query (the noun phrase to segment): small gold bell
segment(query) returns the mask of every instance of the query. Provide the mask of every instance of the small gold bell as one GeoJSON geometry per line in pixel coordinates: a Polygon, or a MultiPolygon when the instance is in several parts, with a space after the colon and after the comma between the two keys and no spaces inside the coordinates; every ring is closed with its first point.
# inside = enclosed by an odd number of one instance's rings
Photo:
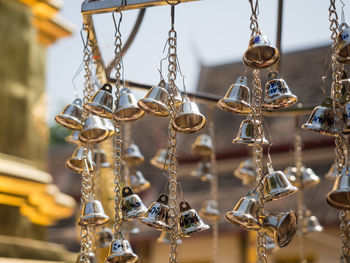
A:
{"type": "Polygon", "coordinates": [[[346,23],[342,23],[339,27],[339,32],[338,37],[337,35],[338,40],[335,53],[336,53],[336,58],[339,62],[348,64],[349,62],[350,64],[350,45],[349,47],[350,41],[350,28],[348,24],[346,23]]]}
{"type": "Polygon", "coordinates": [[[305,124],[301,125],[303,129],[320,133],[324,135],[335,136],[336,136],[337,132],[336,127],[335,129],[334,113],[332,107],[332,100],[330,97],[326,97],[320,106],[315,107],[308,120],[305,124]]]}
{"type": "Polygon", "coordinates": [[[314,172],[311,168],[305,168],[303,165],[300,172],[301,174],[301,184],[297,176],[297,168],[295,167],[287,167],[284,171],[285,174],[290,182],[295,186],[299,188],[308,188],[313,186],[319,183],[320,179],[314,172]]]}
{"type": "Polygon", "coordinates": [[[113,240],[110,245],[109,254],[107,258],[107,261],[111,263],[135,263],[139,262],[139,258],[133,251],[130,245],[129,241],[123,238],[119,238],[113,240]]]}
{"type": "Polygon", "coordinates": [[[127,164],[129,167],[133,166],[137,166],[141,165],[144,161],[144,157],[141,153],[139,147],[135,144],[130,144],[125,153],[125,160],[127,164]]]}
{"type": "Polygon", "coordinates": [[[274,237],[274,239],[277,243],[279,247],[284,247],[288,245],[291,241],[295,235],[298,229],[298,222],[296,213],[294,211],[290,211],[285,213],[270,213],[264,217],[263,222],[263,231],[267,234],[274,237]]]}
{"type": "Polygon", "coordinates": [[[332,191],[329,192],[327,196],[327,201],[329,205],[335,208],[349,210],[350,208],[350,178],[349,171],[350,173],[349,167],[345,166],[344,166],[341,172],[340,176],[337,176],[334,183],[332,191]]]}
{"type": "MultiPolygon", "coordinates": [[[[84,161],[84,147],[81,146],[76,148],[72,155],[66,162],[66,167],[71,170],[77,173],[83,173],[84,169],[86,165],[84,161]]],[[[92,154],[90,149],[87,149],[87,167],[89,172],[93,172],[95,169],[95,165],[92,160],[92,154]]]]}
{"type": "Polygon", "coordinates": [[[335,164],[332,164],[332,165],[329,170],[325,176],[326,179],[331,180],[335,180],[337,177],[337,170],[335,164]]]}
{"type": "Polygon", "coordinates": [[[143,217],[147,210],[141,199],[138,195],[133,193],[132,189],[129,187],[124,187],[122,191],[122,197],[121,206],[123,219],[128,221],[134,219],[143,217]]]}
{"type": "Polygon", "coordinates": [[[230,222],[240,227],[247,229],[252,229],[257,230],[261,228],[261,223],[259,219],[258,218],[258,209],[257,196],[253,194],[249,194],[245,197],[242,197],[236,205],[232,211],[226,213],[225,218],[230,222]]]}
{"type": "Polygon", "coordinates": [[[146,180],[141,171],[137,171],[131,170],[133,171],[130,171],[128,186],[129,184],[132,189],[133,189],[134,193],[138,193],[143,191],[150,187],[150,182],[147,180],[146,180]]]}
{"type": "Polygon", "coordinates": [[[247,86],[247,78],[244,76],[240,76],[236,81],[236,83],[231,85],[224,98],[219,101],[218,104],[219,108],[228,112],[237,114],[241,114],[245,115],[251,113],[252,109],[250,103],[250,91],[248,87],[247,86]]]}
{"type": "Polygon", "coordinates": [[[260,33],[257,35],[252,36],[249,42],[248,48],[243,57],[243,61],[249,68],[256,69],[261,69],[269,67],[275,64],[278,60],[280,55],[278,49],[272,46],[271,46],[270,42],[266,36],[260,33]]]}
{"type": "Polygon", "coordinates": [[[116,101],[116,108],[114,112],[113,117],[115,121],[126,122],[136,121],[137,120],[141,118],[145,113],[143,110],[138,107],[136,98],[134,96],[130,91],[129,89],[122,88],[120,96],[116,101]]]}
{"type": "Polygon", "coordinates": [[[218,221],[220,216],[220,213],[218,207],[218,203],[214,200],[207,200],[205,201],[204,201],[203,205],[199,212],[199,214],[203,219],[211,222],[218,221]]]}
{"type": "Polygon", "coordinates": [[[179,234],[183,236],[187,236],[193,233],[194,233],[209,229],[209,226],[204,223],[196,211],[190,207],[189,203],[185,201],[181,201],[180,204],[180,212],[179,216],[178,223],[179,234]]]}
{"type": "Polygon", "coordinates": [[[81,141],[79,139],[79,135],[80,131],[75,130],[71,132],[70,135],[65,138],[65,141],[72,144],[79,146],[81,143],[81,141]]]}
{"type": "Polygon", "coordinates": [[[56,122],[66,128],[74,130],[80,130],[82,129],[83,121],[82,115],[83,111],[82,106],[82,100],[78,98],[74,100],[72,104],[67,105],[62,112],[62,113],[56,116],[55,119],[56,122]]]}
{"type": "MultiPolygon", "coordinates": [[[[237,136],[231,143],[248,144],[249,146],[253,146],[258,143],[261,139],[256,137],[258,133],[257,130],[257,126],[255,126],[253,120],[250,118],[247,119],[242,121],[237,136]]],[[[269,143],[265,137],[264,135],[263,137],[263,144],[269,144],[269,143]]],[[[257,123],[260,121],[254,121],[257,123]]]]}
{"type": "Polygon", "coordinates": [[[94,149],[94,162],[97,166],[98,164],[100,168],[110,168],[111,166],[112,165],[108,162],[106,154],[104,150],[99,148],[95,148],[97,149],[94,149]]]}
{"type": "Polygon", "coordinates": [[[195,141],[192,145],[192,151],[196,154],[203,156],[207,156],[211,154],[213,150],[213,146],[211,137],[210,136],[205,134],[202,134],[198,136],[195,141]]]}
{"type": "Polygon", "coordinates": [[[280,77],[278,72],[270,72],[268,76],[268,81],[265,87],[265,96],[264,101],[262,107],[268,110],[273,110],[285,108],[293,105],[298,102],[298,98],[293,94],[291,92],[286,82],[282,79],[280,77]]]}
{"type": "Polygon", "coordinates": [[[90,99],[88,103],[84,104],[84,107],[87,111],[100,117],[107,118],[112,118],[113,112],[113,105],[112,86],[108,83],[107,83],[103,85],[101,89],[96,92],[94,96],[90,99]]]}
{"type": "Polygon", "coordinates": [[[302,230],[304,234],[306,234],[312,232],[321,232],[323,231],[323,227],[320,224],[317,218],[317,217],[312,215],[310,210],[307,210],[303,219],[302,230]]]}
{"type": "Polygon", "coordinates": [[[165,117],[169,116],[168,105],[167,107],[169,96],[169,95],[167,91],[164,87],[165,87],[165,82],[161,81],[158,85],[151,88],[143,99],[138,100],[138,105],[141,109],[150,114],[159,117],[165,117]]]}
{"type": "Polygon", "coordinates": [[[140,222],[145,224],[157,230],[161,231],[166,230],[164,231],[169,231],[171,230],[171,226],[169,224],[170,217],[169,214],[168,200],[168,196],[164,194],[162,194],[158,197],[157,201],[152,203],[143,218],[139,219],[140,222]]]}
{"type": "Polygon", "coordinates": [[[159,149],[154,157],[151,158],[150,162],[154,167],[164,170],[162,169],[167,170],[169,167],[169,161],[167,158],[167,150],[165,149],[159,149]]]}
{"type": "Polygon", "coordinates": [[[299,190],[298,189],[290,183],[288,179],[285,174],[281,171],[273,171],[271,164],[268,164],[269,174],[267,174],[264,178],[264,197],[266,201],[270,201],[275,200],[288,195],[294,193],[299,190]]]}
{"type": "Polygon", "coordinates": [[[109,217],[105,214],[104,210],[100,201],[96,200],[91,200],[93,201],[89,201],[83,205],[82,213],[79,222],[80,226],[81,225],[100,226],[109,222],[109,217]]]}
{"type": "Polygon", "coordinates": [[[199,110],[197,105],[193,102],[191,102],[187,97],[179,107],[179,109],[177,113],[177,115],[174,120],[173,118],[172,124],[174,128],[177,132],[187,134],[194,133],[200,130],[205,127],[206,123],[206,119],[204,115],[201,114],[199,110]]]}
{"type": "Polygon", "coordinates": [[[213,176],[211,172],[211,163],[207,161],[202,161],[198,163],[197,169],[191,172],[190,175],[198,178],[203,181],[211,181],[213,178],[213,176]]]}
{"type": "Polygon", "coordinates": [[[98,143],[103,141],[108,138],[109,133],[102,122],[101,118],[92,114],[85,119],[84,123],[83,128],[79,135],[79,139],[83,142],[88,143],[98,143]]]}

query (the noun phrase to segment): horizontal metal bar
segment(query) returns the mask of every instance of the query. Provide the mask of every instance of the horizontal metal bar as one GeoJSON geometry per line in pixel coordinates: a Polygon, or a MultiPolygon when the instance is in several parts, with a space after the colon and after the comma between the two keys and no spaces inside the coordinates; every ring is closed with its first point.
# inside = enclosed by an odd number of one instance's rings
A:
{"type": "MultiPolygon", "coordinates": [[[[263,116],[276,116],[287,115],[291,116],[300,115],[307,115],[311,113],[314,107],[310,105],[303,105],[299,102],[297,105],[287,108],[281,110],[267,111],[263,111],[263,116]]],[[[188,97],[198,103],[208,105],[217,106],[219,101],[222,97],[213,94],[201,92],[187,92],[188,97]]],[[[134,82],[130,81],[125,81],[126,86],[131,89],[148,90],[152,88],[152,86],[144,84],[134,82]]],[[[111,82],[115,83],[115,79],[111,79],[111,82]]]]}
{"type": "MultiPolygon", "coordinates": [[[[81,6],[81,12],[84,16],[84,14],[95,14],[108,13],[112,12],[121,6],[123,0],[85,0],[81,6]]],[[[127,4],[119,10],[125,10],[140,9],[157,6],[168,5],[168,3],[164,0],[126,0],[127,4]]],[[[180,0],[181,3],[188,2],[199,1],[197,0],[180,0]]]]}

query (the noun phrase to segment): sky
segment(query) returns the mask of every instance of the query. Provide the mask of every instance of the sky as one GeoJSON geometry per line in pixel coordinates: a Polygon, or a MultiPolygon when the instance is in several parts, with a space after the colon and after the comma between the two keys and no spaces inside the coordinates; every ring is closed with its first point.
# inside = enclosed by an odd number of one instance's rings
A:
{"type": "MultiPolygon", "coordinates": [[[[241,60],[248,43],[250,35],[249,25],[250,7],[248,0],[204,0],[196,2],[184,3],[176,6],[175,28],[177,32],[178,42],[178,57],[182,72],[185,76],[186,88],[195,91],[197,83],[201,64],[206,66],[230,63],[241,60]]],[[[63,38],[48,48],[47,63],[47,89],[49,96],[49,123],[53,122],[54,116],[60,112],[65,105],[73,101],[75,97],[72,81],[82,63],[83,51],[83,46],[79,32],[82,26],[82,17],[80,13],[81,1],[73,0],[65,0],[60,13],[62,17],[73,25],[74,33],[71,37],[63,38]]],[[[170,27],[170,6],[165,6],[148,8],[140,29],[135,40],[123,59],[125,79],[148,84],[157,84],[159,80],[159,75],[158,71],[160,59],[166,56],[163,50],[170,27]]],[[[282,52],[304,49],[330,44],[330,36],[328,16],[328,9],[329,1],[311,0],[284,1],[282,37],[282,52]]],[[[94,15],[95,26],[98,40],[104,60],[108,63],[113,58],[114,46],[114,26],[111,14],[94,15]]],[[[277,14],[278,0],[259,1],[260,10],[258,18],[260,28],[275,45],[277,26],[277,14]]],[[[121,26],[122,39],[125,42],[134,24],[138,11],[132,10],[123,12],[123,20],[121,26]]],[[[83,71],[73,80],[81,96],[83,87],[83,71]]],[[[350,6],[345,6],[345,15],[350,12],[350,6]]],[[[239,74],[233,72],[233,80],[239,74]]]]}

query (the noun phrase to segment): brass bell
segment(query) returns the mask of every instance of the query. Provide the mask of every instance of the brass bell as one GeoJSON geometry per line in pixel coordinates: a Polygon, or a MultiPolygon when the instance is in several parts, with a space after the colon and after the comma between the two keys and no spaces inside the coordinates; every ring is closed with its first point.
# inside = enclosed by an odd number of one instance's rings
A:
{"type": "MultiPolygon", "coordinates": [[[[86,167],[86,165],[84,161],[84,147],[81,146],[76,148],[72,155],[66,162],[66,167],[71,170],[77,173],[83,173],[83,172],[86,167]]],[[[87,152],[87,160],[88,166],[87,168],[89,172],[93,172],[95,169],[95,165],[92,160],[92,154],[90,149],[88,149],[87,152]]]]}
{"type": "Polygon", "coordinates": [[[213,176],[211,172],[211,163],[207,161],[202,161],[198,163],[197,169],[191,172],[190,175],[198,178],[203,181],[211,181],[213,178],[213,176]]]}
{"type": "Polygon", "coordinates": [[[252,36],[249,42],[248,48],[243,57],[243,61],[249,68],[256,69],[261,69],[269,67],[275,64],[278,60],[280,55],[278,49],[272,46],[270,42],[266,36],[261,34],[252,36]]]}
{"type": "Polygon", "coordinates": [[[183,102],[182,94],[181,93],[177,87],[171,89],[169,84],[166,83],[165,86],[165,88],[169,95],[169,99],[170,98],[170,94],[173,94],[174,103],[176,107],[179,107],[183,102]]]}
{"type": "Polygon", "coordinates": [[[243,185],[247,185],[251,183],[256,181],[256,175],[255,166],[252,160],[250,159],[246,159],[239,164],[238,168],[234,170],[234,174],[235,176],[243,181],[243,185]]]}
{"type": "Polygon", "coordinates": [[[130,144],[125,153],[125,160],[128,166],[137,166],[141,165],[144,161],[144,156],[142,155],[138,146],[134,144],[130,144]]]}
{"type": "Polygon", "coordinates": [[[70,135],[65,138],[65,141],[72,144],[79,146],[81,143],[81,141],[79,139],[79,135],[80,131],[75,130],[71,132],[70,135]]]}
{"type": "Polygon", "coordinates": [[[102,122],[101,118],[92,114],[85,119],[84,123],[83,128],[79,135],[79,139],[83,142],[88,143],[98,143],[103,141],[108,138],[109,133],[107,129],[102,122]]]}
{"type": "Polygon", "coordinates": [[[143,99],[138,100],[138,105],[141,109],[150,114],[159,117],[165,117],[169,116],[168,105],[167,107],[169,96],[169,95],[167,91],[164,87],[165,87],[165,82],[161,81],[158,85],[151,88],[143,99]]]}
{"type": "Polygon", "coordinates": [[[205,220],[213,222],[214,221],[218,221],[220,216],[220,213],[218,207],[218,203],[214,200],[208,200],[204,201],[203,205],[199,212],[199,215],[205,220]]]}
{"type": "Polygon", "coordinates": [[[320,224],[317,218],[317,217],[312,215],[310,210],[307,210],[303,219],[302,230],[304,234],[312,232],[321,232],[323,231],[323,227],[320,224]]]}
{"type": "Polygon", "coordinates": [[[330,97],[326,97],[320,106],[315,107],[308,120],[305,124],[301,125],[303,129],[320,133],[324,135],[335,136],[336,136],[337,132],[336,127],[335,129],[334,113],[332,107],[332,100],[330,97]]]}
{"type": "Polygon", "coordinates": [[[109,137],[113,136],[115,132],[113,120],[106,118],[101,118],[102,122],[104,126],[108,131],[108,137],[109,137]]]}
{"type": "Polygon", "coordinates": [[[171,226],[169,224],[170,218],[169,213],[168,200],[168,196],[164,194],[162,194],[158,197],[157,201],[152,203],[143,218],[139,219],[140,222],[145,224],[157,230],[161,231],[166,230],[164,231],[169,231],[171,230],[171,226]]]}
{"type": "Polygon", "coordinates": [[[181,201],[180,204],[180,212],[179,216],[178,223],[179,234],[183,236],[187,236],[193,233],[209,229],[209,226],[204,223],[196,211],[190,207],[189,203],[185,201],[181,201]]]}
{"type": "Polygon", "coordinates": [[[192,145],[192,151],[196,154],[203,156],[207,156],[211,154],[213,150],[213,145],[212,140],[210,136],[205,134],[202,134],[198,136],[195,141],[192,145]]]}
{"type": "Polygon", "coordinates": [[[343,209],[347,210],[350,209],[350,178],[349,171],[350,173],[349,167],[345,166],[344,166],[341,172],[340,176],[337,176],[334,183],[332,191],[330,191],[327,195],[327,201],[329,205],[335,208],[339,209],[343,209]]]}
{"type": "Polygon", "coordinates": [[[339,25],[339,32],[338,37],[337,35],[338,40],[335,53],[336,53],[336,58],[339,62],[348,64],[349,62],[350,64],[350,45],[349,47],[350,41],[350,28],[348,24],[347,23],[343,23],[339,25]]]}
{"type": "MultiPolygon", "coordinates": [[[[88,251],[87,258],[88,262],[91,263],[96,263],[96,257],[94,253],[90,251],[89,253],[88,251]]],[[[81,253],[79,253],[76,260],[76,263],[80,263],[85,261],[84,260],[81,253]]]]}
{"type": "Polygon", "coordinates": [[[277,243],[279,247],[284,247],[288,245],[291,241],[296,233],[298,229],[298,224],[297,215],[293,210],[288,212],[282,213],[276,212],[278,213],[270,213],[264,217],[263,222],[263,231],[267,234],[273,237],[273,238],[277,243]]]}
{"type": "Polygon", "coordinates": [[[287,195],[295,193],[299,189],[291,184],[285,174],[281,171],[273,171],[272,165],[268,164],[269,172],[264,178],[264,197],[266,201],[270,201],[278,199],[287,195]]]}
{"type": "MultiPolygon", "coordinates": [[[[160,235],[157,239],[157,242],[160,243],[170,244],[171,242],[170,232],[164,231],[162,231],[160,235]]],[[[176,239],[176,244],[178,245],[182,244],[182,240],[179,238],[176,239]]]]}
{"type": "Polygon", "coordinates": [[[130,174],[128,178],[129,181],[128,184],[133,189],[134,193],[138,193],[143,191],[150,187],[150,183],[143,175],[141,171],[132,171],[134,170],[130,171],[130,174]]]}
{"type": "Polygon", "coordinates": [[[134,96],[130,91],[129,89],[122,89],[120,97],[116,101],[116,108],[114,112],[113,117],[115,121],[126,122],[136,121],[137,120],[141,118],[145,113],[143,110],[138,107],[136,98],[134,96]]]}
{"type": "Polygon", "coordinates": [[[167,150],[165,149],[159,149],[154,157],[151,158],[150,163],[155,167],[160,168],[158,169],[163,169],[167,170],[169,167],[169,161],[167,158],[167,150]]]}
{"type": "Polygon", "coordinates": [[[82,116],[83,112],[82,105],[82,100],[78,98],[74,100],[72,104],[67,105],[64,109],[61,114],[60,114],[55,117],[55,121],[59,124],[66,128],[74,130],[82,130],[83,120],[82,116]]]}
{"type": "Polygon", "coordinates": [[[107,118],[112,118],[113,112],[113,103],[112,86],[108,83],[107,83],[103,85],[101,89],[96,92],[94,96],[90,99],[88,103],[84,104],[84,109],[88,110],[87,111],[100,117],[107,118]]]}
{"type": "Polygon", "coordinates": [[[228,112],[237,114],[241,114],[245,115],[251,113],[252,109],[250,103],[250,91],[248,87],[247,86],[247,78],[244,76],[240,76],[236,81],[236,83],[231,85],[224,98],[219,101],[218,104],[219,108],[228,112]]]}
{"type": "Polygon", "coordinates": [[[93,201],[89,201],[83,205],[82,212],[79,222],[80,225],[84,225],[97,226],[105,224],[109,222],[109,218],[105,213],[102,205],[100,201],[96,200],[91,200],[93,201]]]}
{"type": "Polygon", "coordinates": [[[287,167],[284,171],[285,174],[290,182],[295,186],[299,188],[308,188],[313,186],[319,183],[320,179],[314,172],[311,168],[306,168],[302,166],[300,171],[301,179],[301,184],[297,176],[297,168],[295,167],[287,167]]]}
{"type": "Polygon", "coordinates": [[[256,194],[250,194],[245,197],[242,197],[233,209],[232,211],[226,213],[225,218],[230,222],[240,227],[247,229],[252,229],[257,230],[261,228],[261,223],[259,219],[258,218],[258,207],[257,198],[256,194]]]}
{"type": "Polygon", "coordinates": [[[177,116],[172,120],[172,124],[175,130],[180,133],[188,134],[196,132],[200,130],[205,127],[206,123],[206,119],[204,115],[201,114],[199,110],[197,105],[193,102],[192,102],[187,98],[188,99],[184,99],[183,103],[179,106],[179,111],[178,109],[177,116]]]}
{"type": "Polygon", "coordinates": [[[325,178],[331,180],[335,180],[337,177],[337,173],[338,175],[337,170],[335,164],[332,164],[332,165],[329,170],[325,176],[325,178]]]}
{"type": "Polygon", "coordinates": [[[139,258],[133,251],[130,245],[129,241],[123,238],[118,238],[120,239],[115,239],[111,242],[109,250],[109,254],[107,258],[107,261],[111,263],[135,263],[139,262],[139,258]]]}
{"type": "Polygon", "coordinates": [[[103,227],[98,233],[98,235],[97,242],[99,247],[102,248],[109,247],[111,242],[112,242],[113,238],[113,233],[112,229],[111,229],[107,227],[103,227]]]}
{"type": "Polygon", "coordinates": [[[273,110],[285,108],[293,105],[298,102],[298,98],[293,94],[291,92],[285,80],[281,79],[278,72],[270,72],[268,76],[268,81],[265,87],[265,96],[264,101],[262,107],[267,110],[273,110]]]}
{"type": "MultiPolygon", "coordinates": [[[[242,121],[237,136],[231,143],[248,144],[249,146],[253,146],[258,143],[261,139],[257,137],[257,126],[255,126],[253,120],[250,118],[247,119],[242,121]]],[[[269,143],[265,137],[264,135],[263,137],[263,144],[269,144],[269,143]]],[[[256,123],[258,122],[257,120],[256,123]]]]}
{"type": "Polygon", "coordinates": [[[134,219],[143,217],[147,210],[141,199],[138,195],[133,193],[132,189],[129,187],[124,187],[122,191],[122,197],[121,206],[123,219],[128,221],[134,219]]]}
{"type": "Polygon", "coordinates": [[[95,149],[94,150],[94,162],[97,166],[98,164],[100,168],[110,168],[111,166],[112,165],[108,162],[106,154],[104,150],[102,149],[97,148],[95,149]]]}

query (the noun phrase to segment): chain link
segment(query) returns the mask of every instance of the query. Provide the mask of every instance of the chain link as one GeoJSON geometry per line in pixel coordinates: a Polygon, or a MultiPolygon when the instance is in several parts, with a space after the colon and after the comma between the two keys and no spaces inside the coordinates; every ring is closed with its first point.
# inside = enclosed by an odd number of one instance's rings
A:
{"type": "Polygon", "coordinates": [[[249,0],[249,1],[251,8],[251,12],[250,22],[251,36],[256,35],[260,33],[260,31],[258,23],[258,19],[257,19],[259,7],[258,2],[258,0],[256,0],[255,4],[252,2],[255,0],[249,0]]]}
{"type": "MultiPolygon", "coordinates": [[[[335,0],[330,0],[329,12],[329,16],[331,35],[331,40],[333,40],[332,47],[332,64],[332,89],[333,107],[335,115],[335,125],[337,129],[337,135],[335,141],[336,166],[339,176],[345,163],[344,144],[344,140],[342,132],[343,126],[343,115],[341,102],[342,96],[342,91],[341,78],[343,69],[343,65],[338,62],[336,58],[336,48],[338,44],[338,38],[337,40],[338,30],[338,15],[336,11],[335,0]]],[[[341,236],[342,248],[341,246],[342,254],[340,258],[340,262],[348,262],[350,254],[349,225],[350,223],[347,218],[347,211],[343,210],[339,212],[339,217],[341,221],[340,228],[342,233],[341,236]]]]}
{"type": "MultiPolygon", "coordinates": [[[[255,146],[255,152],[254,156],[256,157],[255,162],[256,166],[256,170],[258,185],[257,189],[259,198],[257,202],[258,204],[258,219],[264,215],[264,202],[263,173],[263,140],[262,113],[261,106],[262,108],[262,88],[259,70],[253,70],[253,91],[252,112],[253,120],[256,132],[257,132],[256,137],[257,142],[255,146]]],[[[258,263],[267,263],[266,252],[266,237],[263,231],[259,230],[257,237],[257,245],[258,263]]]]}

